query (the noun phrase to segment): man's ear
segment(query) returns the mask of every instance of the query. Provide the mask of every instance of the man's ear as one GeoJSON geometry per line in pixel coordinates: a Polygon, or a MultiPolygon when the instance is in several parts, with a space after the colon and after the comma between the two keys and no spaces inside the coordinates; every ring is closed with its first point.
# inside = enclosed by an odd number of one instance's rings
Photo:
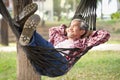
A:
{"type": "Polygon", "coordinates": [[[81,35],[85,34],[86,31],[85,30],[81,30],[80,34],[81,32],[81,35]]]}
{"type": "Polygon", "coordinates": [[[85,38],[86,36],[86,31],[85,30],[81,30],[81,38],[85,38]]]}

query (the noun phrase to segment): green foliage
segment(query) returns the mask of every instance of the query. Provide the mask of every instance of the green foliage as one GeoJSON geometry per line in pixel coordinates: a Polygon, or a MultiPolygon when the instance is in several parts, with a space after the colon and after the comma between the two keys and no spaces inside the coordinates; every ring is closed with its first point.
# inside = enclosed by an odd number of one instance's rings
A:
{"type": "Polygon", "coordinates": [[[55,14],[54,12],[55,15],[60,14],[61,10],[60,3],[62,2],[59,0],[55,0],[53,1],[54,3],[54,10],[55,14]]]}
{"type": "Polygon", "coordinates": [[[120,19],[120,11],[116,11],[118,12],[112,14],[111,17],[111,19],[120,19]]]}
{"type": "MultiPolygon", "coordinates": [[[[120,78],[120,72],[119,74],[120,68],[120,54],[119,56],[120,52],[118,51],[89,51],[86,55],[81,58],[67,74],[63,76],[55,78],[43,77],[43,75],[41,80],[119,80],[120,78]]],[[[14,52],[0,52],[0,80],[16,80],[16,53],[14,52]]]]}
{"type": "Polygon", "coordinates": [[[53,2],[54,8],[54,15],[58,17],[58,22],[61,16],[61,14],[62,8],[60,6],[61,0],[53,0],[54,4],[53,2]]]}

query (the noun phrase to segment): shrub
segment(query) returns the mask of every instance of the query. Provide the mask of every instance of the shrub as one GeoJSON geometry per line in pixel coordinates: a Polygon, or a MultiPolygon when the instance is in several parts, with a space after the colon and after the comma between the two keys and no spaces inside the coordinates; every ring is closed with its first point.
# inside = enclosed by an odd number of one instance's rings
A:
{"type": "Polygon", "coordinates": [[[120,19],[120,11],[117,12],[112,14],[111,15],[111,19],[120,19]]]}

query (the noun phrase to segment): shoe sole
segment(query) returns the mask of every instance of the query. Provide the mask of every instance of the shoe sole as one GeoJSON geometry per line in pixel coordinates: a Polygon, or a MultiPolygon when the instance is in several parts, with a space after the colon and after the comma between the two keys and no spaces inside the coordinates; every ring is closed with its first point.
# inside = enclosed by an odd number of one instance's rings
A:
{"type": "Polygon", "coordinates": [[[30,41],[32,37],[34,32],[36,29],[36,28],[40,22],[40,17],[39,16],[35,14],[35,15],[30,16],[25,23],[25,26],[24,24],[23,30],[19,39],[19,43],[24,46],[29,44],[30,41]]]}
{"type": "Polygon", "coordinates": [[[19,23],[20,22],[25,22],[29,16],[30,16],[35,13],[38,8],[38,7],[36,3],[30,3],[32,4],[28,4],[27,7],[26,5],[20,14],[19,15],[16,21],[19,23]]]}

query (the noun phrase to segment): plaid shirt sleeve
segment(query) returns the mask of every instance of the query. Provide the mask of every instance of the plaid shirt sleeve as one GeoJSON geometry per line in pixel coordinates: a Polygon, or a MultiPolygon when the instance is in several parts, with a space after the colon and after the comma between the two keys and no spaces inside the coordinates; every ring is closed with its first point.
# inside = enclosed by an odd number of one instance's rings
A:
{"type": "Polygon", "coordinates": [[[53,27],[49,29],[49,42],[51,42],[54,46],[60,42],[66,39],[65,32],[66,25],[61,25],[57,27],[53,27]]]}
{"type": "Polygon", "coordinates": [[[106,40],[107,42],[110,37],[110,35],[107,31],[103,30],[97,30],[99,31],[94,31],[90,37],[88,38],[87,45],[89,47],[97,46],[98,45],[106,42],[106,40]]]}
{"type": "Polygon", "coordinates": [[[70,59],[72,60],[68,63],[71,64],[74,62],[76,56],[80,56],[80,55],[87,47],[91,47],[96,46],[100,44],[105,43],[107,40],[108,42],[109,37],[110,39],[110,35],[107,31],[103,30],[100,30],[98,31],[94,31],[90,37],[88,38],[81,39],[74,42],[74,47],[76,48],[80,48],[80,50],[76,52],[75,51],[72,55],[72,57],[67,56],[67,59],[70,60],[70,59]]]}

